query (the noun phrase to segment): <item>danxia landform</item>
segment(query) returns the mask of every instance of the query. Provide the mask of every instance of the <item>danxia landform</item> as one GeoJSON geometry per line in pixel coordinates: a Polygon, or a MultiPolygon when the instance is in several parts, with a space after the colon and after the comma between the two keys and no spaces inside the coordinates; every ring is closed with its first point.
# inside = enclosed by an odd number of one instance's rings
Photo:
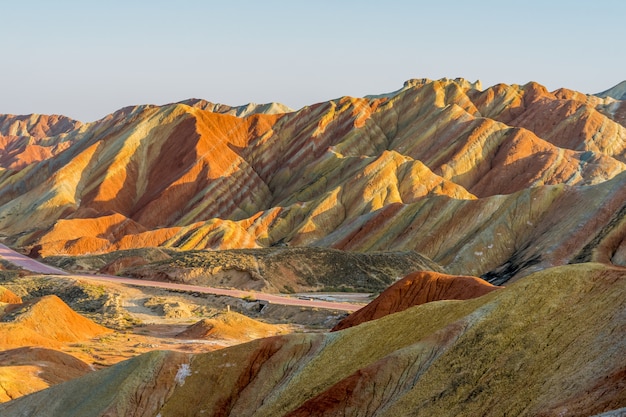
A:
{"type": "Polygon", "coordinates": [[[3,116],[0,123],[3,143],[0,178],[0,231],[9,243],[36,256],[73,255],[158,246],[186,250],[318,246],[353,251],[418,251],[454,273],[489,277],[499,284],[547,266],[594,260],[622,265],[626,262],[623,215],[626,201],[626,132],[623,102],[562,89],[550,92],[536,82],[523,85],[498,85],[482,90],[479,84],[459,79],[407,81],[402,89],[387,95],[360,98],[344,97],[293,111],[276,104],[235,108],[194,100],[162,106],[147,105],[122,109],[96,122],[85,124],[59,116],[3,116]]]}
{"type": "Polygon", "coordinates": [[[4,417],[203,416],[623,416],[626,409],[626,81],[593,96],[564,88],[552,91],[535,82],[487,87],[462,79],[412,79],[395,92],[363,97],[342,97],[295,110],[278,103],[231,106],[194,98],[171,104],[128,106],[89,124],[58,115],[0,115],[0,241],[28,258],[3,247],[0,262],[0,415],[4,417]]]}

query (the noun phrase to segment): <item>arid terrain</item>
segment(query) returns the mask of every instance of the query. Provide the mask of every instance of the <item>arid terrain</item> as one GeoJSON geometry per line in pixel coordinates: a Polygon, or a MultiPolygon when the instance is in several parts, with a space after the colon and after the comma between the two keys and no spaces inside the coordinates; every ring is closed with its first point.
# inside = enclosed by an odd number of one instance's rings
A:
{"type": "Polygon", "coordinates": [[[562,88],[551,92],[539,84],[482,86],[462,79],[413,79],[392,93],[359,98],[343,97],[293,110],[277,103],[232,107],[195,99],[170,104],[127,107],[89,124],[58,115],[0,115],[0,238],[4,244],[44,266],[5,252],[0,271],[0,416],[472,416],[618,416],[626,414],[626,112],[624,83],[593,96],[562,88]]]}

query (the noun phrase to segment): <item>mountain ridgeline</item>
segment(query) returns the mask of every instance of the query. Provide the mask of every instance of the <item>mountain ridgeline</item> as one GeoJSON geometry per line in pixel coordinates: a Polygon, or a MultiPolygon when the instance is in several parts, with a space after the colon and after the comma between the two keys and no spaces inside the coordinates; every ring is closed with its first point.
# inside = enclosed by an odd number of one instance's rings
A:
{"type": "Polygon", "coordinates": [[[158,246],[185,249],[219,249],[317,246],[353,251],[417,251],[443,266],[448,273],[484,276],[497,285],[550,266],[589,261],[626,265],[626,126],[626,106],[623,101],[584,94],[565,89],[550,92],[536,82],[523,85],[497,85],[481,90],[479,85],[461,79],[423,80],[411,80],[395,93],[363,98],[344,97],[293,111],[277,104],[233,108],[196,99],[162,106],[147,105],[125,108],[95,122],[86,124],[60,116],[0,116],[0,232],[9,243],[35,256],[73,255],[158,246]]]}

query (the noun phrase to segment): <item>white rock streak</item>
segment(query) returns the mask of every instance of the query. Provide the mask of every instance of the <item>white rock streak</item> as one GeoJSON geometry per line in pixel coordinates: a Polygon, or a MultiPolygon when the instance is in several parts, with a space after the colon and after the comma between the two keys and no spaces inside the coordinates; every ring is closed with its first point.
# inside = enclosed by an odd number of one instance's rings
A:
{"type": "Polygon", "coordinates": [[[179,368],[175,377],[175,381],[178,385],[183,386],[186,378],[192,374],[189,364],[181,364],[179,368]]]}

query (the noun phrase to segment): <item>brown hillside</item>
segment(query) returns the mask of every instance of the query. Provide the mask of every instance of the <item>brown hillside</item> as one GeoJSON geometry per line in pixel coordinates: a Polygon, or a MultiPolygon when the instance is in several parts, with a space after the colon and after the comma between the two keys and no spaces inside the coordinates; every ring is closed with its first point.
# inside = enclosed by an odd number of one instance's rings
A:
{"type": "Polygon", "coordinates": [[[391,314],[402,311],[414,306],[441,300],[464,300],[479,297],[500,288],[492,285],[477,277],[447,275],[429,271],[420,271],[408,275],[385,290],[374,300],[366,306],[350,315],[335,326],[331,331],[336,331],[344,329],[391,314]]]}

